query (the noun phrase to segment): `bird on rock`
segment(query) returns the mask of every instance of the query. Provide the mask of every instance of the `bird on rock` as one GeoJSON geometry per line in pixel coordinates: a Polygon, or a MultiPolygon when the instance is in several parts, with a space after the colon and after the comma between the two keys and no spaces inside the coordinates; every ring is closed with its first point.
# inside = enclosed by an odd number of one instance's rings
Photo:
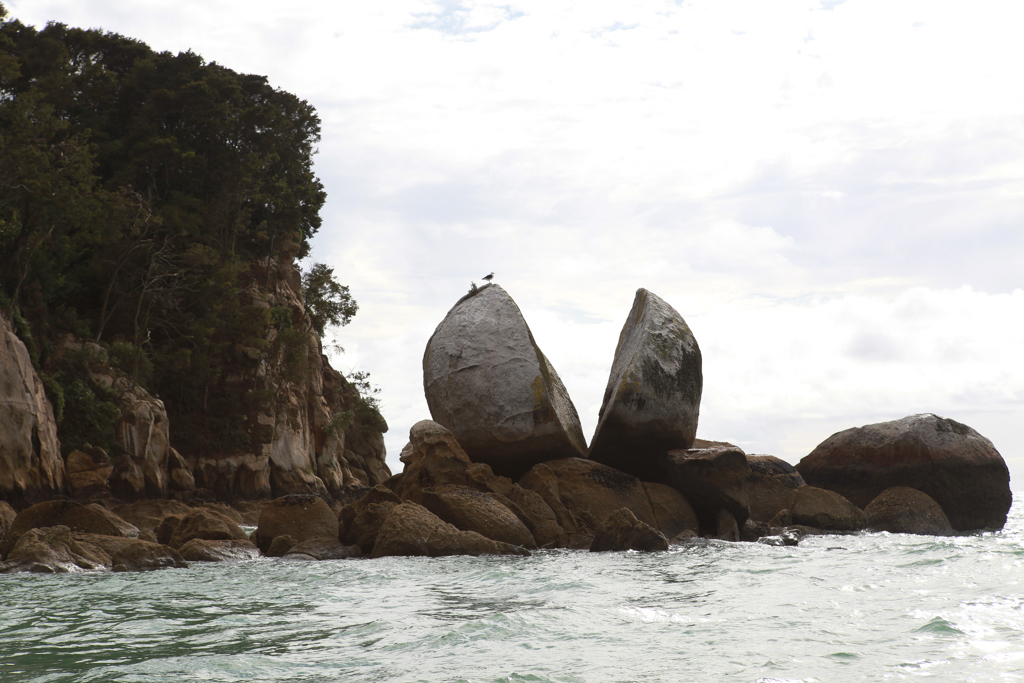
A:
{"type": "Polygon", "coordinates": [[[492,272],[486,276],[485,275],[482,279],[490,283],[494,276],[494,272],[492,272]]]}

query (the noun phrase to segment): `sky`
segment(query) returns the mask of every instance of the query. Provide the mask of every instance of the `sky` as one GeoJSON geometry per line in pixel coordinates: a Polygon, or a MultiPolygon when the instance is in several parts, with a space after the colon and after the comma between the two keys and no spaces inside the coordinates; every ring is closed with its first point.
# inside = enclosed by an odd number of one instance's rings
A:
{"type": "Polygon", "coordinates": [[[1020,3],[865,0],[638,2],[328,2],[321,0],[4,0],[13,18],[41,27],[50,21],[111,31],[143,40],[156,50],[192,51],[237,71],[258,74],[316,106],[323,123],[315,169],[329,194],[311,257],[332,266],[361,306],[353,322],[333,335],[346,352],[332,356],[335,368],[369,372],[382,400],[389,465],[394,472],[411,424],[430,417],[422,390],[422,354],[431,333],[457,299],[490,271],[516,302],[575,403],[586,437],[592,436],[618,337],[638,287],[648,288],[676,308],[693,330],[703,353],[704,386],[698,435],[796,463],[829,435],[843,429],[929,411],[968,424],[992,440],[1010,466],[1012,488],[1024,492],[1024,96],[1019,70],[1024,61],[1020,3]]]}

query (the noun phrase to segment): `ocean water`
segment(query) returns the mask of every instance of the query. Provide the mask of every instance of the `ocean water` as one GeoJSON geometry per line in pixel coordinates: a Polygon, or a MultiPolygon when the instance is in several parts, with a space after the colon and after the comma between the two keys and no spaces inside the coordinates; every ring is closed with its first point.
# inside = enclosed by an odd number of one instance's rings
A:
{"type": "Polygon", "coordinates": [[[1024,680],[1024,509],[1017,503],[1005,530],[944,538],[867,534],[809,537],[796,547],[704,542],[654,554],[541,551],[528,558],[391,558],[302,563],[263,559],[231,564],[194,564],[191,568],[144,574],[0,575],[0,682],[17,682],[354,681],[592,682],[637,681],[879,681],[883,680],[1006,681],[1024,680]]]}

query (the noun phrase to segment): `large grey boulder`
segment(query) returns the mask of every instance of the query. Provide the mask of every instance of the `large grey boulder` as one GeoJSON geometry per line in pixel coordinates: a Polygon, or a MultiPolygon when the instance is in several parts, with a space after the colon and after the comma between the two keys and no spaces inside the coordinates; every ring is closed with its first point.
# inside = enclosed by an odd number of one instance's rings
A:
{"type": "Polygon", "coordinates": [[[517,478],[537,463],[560,458],[585,456],[587,448],[577,413],[563,384],[551,364],[538,347],[517,305],[500,286],[491,284],[481,288],[460,300],[438,326],[427,344],[423,360],[425,394],[432,418],[448,429],[473,461],[488,464],[496,474],[517,478]]]}
{"type": "Polygon", "coordinates": [[[65,490],[65,466],[61,456],[53,410],[44,390],[43,384],[32,365],[28,350],[15,333],[5,313],[0,313],[0,498],[18,502],[38,500],[65,490]]]}
{"type": "Polygon", "coordinates": [[[983,528],[1003,528],[1012,500],[1007,466],[992,442],[967,425],[931,414],[920,414],[893,421],[868,425],[839,432],[829,437],[798,463],[796,468],[809,485],[838,492],[859,507],[865,507],[886,489],[896,486],[908,487],[924,492],[939,504],[954,529],[962,531],[983,528]]]}
{"type": "Polygon", "coordinates": [[[620,335],[596,430],[589,451],[589,458],[647,480],[660,480],[660,459],[669,450],[690,449],[696,435],[703,381],[701,353],[695,338],[681,315],[657,295],[641,288],[637,291],[633,306],[620,335]]]}

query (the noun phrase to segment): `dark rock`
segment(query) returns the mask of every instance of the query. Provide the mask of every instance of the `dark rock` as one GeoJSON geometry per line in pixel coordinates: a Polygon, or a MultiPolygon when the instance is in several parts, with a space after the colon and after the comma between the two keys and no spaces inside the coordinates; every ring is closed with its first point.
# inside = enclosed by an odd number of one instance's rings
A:
{"type": "Polygon", "coordinates": [[[668,542],[664,534],[647,524],[637,519],[635,515],[627,508],[620,508],[611,514],[599,527],[590,547],[591,552],[636,550],[637,551],[659,551],[668,549],[668,542]]]}
{"type": "Polygon", "coordinates": [[[432,418],[450,430],[474,462],[487,463],[499,475],[518,477],[535,464],[549,460],[586,455],[587,447],[577,413],[561,380],[536,343],[518,307],[499,285],[487,285],[457,303],[438,326],[427,345],[423,360],[425,394],[432,418]]]}
{"type": "Polygon", "coordinates": [[[464,531],[475,531],[489,539],[533,549],[537,547],[535,540],[525,525],[510,509],[487,494],[462,486],[447,485],[426,489],[423,493],[423,505],[441,519],[464,531]]]}
{"type": "Polygon", "coordinates": [[[176,525],[166,544],[172,548],[179,549],[188,542],[197,538],[207,540],[230,540],[247,541],[248,537],[234,520],[216,510],[208,508],[196,508],[181,518],[180,522],[176,525]]]}
{"type": "Polygon", "coordinates": [[[317,561],[328,560],[347,559],[361,556],[361,548],[357,545],[345,546],[336,539],[324,538],[314,538],[294,545],[283,555],[283,559],[300,559],[310,558],[317,561]]]}
{"type": "Polygon", "coordinates": [[[182,515],[172,514],[168,515],[162,519],[158,527],[152,531],[158,543],[165,544],[170,543],[171,538],[184,517],[191,509],[182,515]]]}
{"type": "Polygon", "coordinates": [[[669,451],[663,460],[667,482],[681,492],[694,509],[704,535],[718,535],[718,511],[722,509],[728,510],[734,518],[738,526],[744,524],[750,515],[745,483],[752,474],[743,450],[733,447],[714,447],[712,448],[669,451]]]}
{"type": "Polygon", "coordinates": [[[690,529],[685,529],[670,539],[670,544],[675,545],[685,544],[700,538],[697,532],[690,529]]]}
{"type": "Polygon", "coordinates": [[[116,572],[139,571],[149,571],[170,568],[187,568],[188,564],[176,550],[165,545],[155,544],[144,541],[135,540],[135,542],[123,548],[111,557],[112,570],[116,572]]]}
{"type": "Polygon", "coordinates": [[[269,557],[282,557],[290,552],[290,550],[298,543],[289,535],[286,534],[275,537],[263,554],[269,557]]]}
{"type": "Polygon", "coordinates": [[[946,516],[937,502],[925,493],[906,487],[892,487],[884,491],[869,504],[865,510],[868,528],[875,531],[924,535],[948,535],[954,532],[946,516]]]}
{"type": "Polygon", "coordinates": [[[866,517],[864,512],[838,493],[810,486],[804,486],[789,492],[785,502],[785,508],[789,510],[794,525],[803,525],[831,531],[856,531],[866,528],[866,517]]]}
{"type": "Polygon", "coordinates": [[[746,483],[746,489],[751,518],[757,521],[768,522],[782,509],[785,498],[790,491],[806,483],[795,467],[776,457],[768,455],[746,455],[747,461],[751,471],[746,483]]]}
{"type": "Polygon", "coordinates": [[[53,500],[36,504],[23,510],[15,517],[8,532],[4,547],[0,549],[0,555],[5,556],[15,544],[18,537],[31,529],[64,526],[73,531],[113,536],[124,536],[120,529],[103,514],[94,509],[74,502],[61,500],[53,500]]]}
{"type": "Polygon", "coordinates": [[[643,486],[648,496],[656,521],[656,528],[668,538],[673,538],[685,530],[691,530],[696,534],[699,530],[699,522],[693,508],[682,494],[674,488],[668,485],[649,482],[643,482],[643,486]]]}
{"type": "Polygon", "coordinates": [[[66,458],[65,465],[68,483],[72,493],[77,497],[108,496],[110,492],[109,480],[113,470],[113,466],[105,451],[99,448],[86,446],[81,450],[72,451],[66,458]]]}
{"type": "Polygon", "coordinates": [[[834,434],[819,445],[796,466],[808,484],[838,492],[858,506],[865,506],[886,489],[896,486],[908,487],[924,492],[939,504],[954,529],[963,531],[981,528],[1003,528],[1012,501],[1008,470],[1002,457],[990,441],[966,425],[930,414],[924,414],[847,430],[834,434]]]}
{"type": "Polygon", "coordinates": [[[641,521],[651,526],[657,526],[657,521],[643,483],[635,477],[597,462],[581,458],[569,458],[540,464],[531,469],[519,482],[522,487],[536,491],[552,508],[559,523],[567,533],[594,532],[610,514],[623,507],[628,508],[641,521]]]}
{"type": "Polygon", "coordinates": [[[757,521],[751,518],[747,520],[744,526],[740,531],[740,540],[746,542],[752,542],[757,541],[762,538],[771,535],[771,528],[768,523],[761,521],[757,521]]]}
{"type": "MultiPolygon", "coordinates": [[[[357,540],[362,533],[362,526],[352,526],[355,519],[368,508],[372,505],[386,502],[395,505],[401,504],[403,500],[381,483],[369,489],[358,500],[343,506],[338,516],[339,530],[339,540],[345,545],[359,544],[357,540]]],[[[372,539],[368,548],[364,546],[366,552],[372,551],[372,539]]],[[[376,530],[372,533],[375,537],[376,530]]]]}
{"type": "Polygon", "coordinates": [[[733,514],[724,508],[719,510],[716,516],[716,527],[714,539],[735,542],[741,541],[738,523],[733,514]]]}
{"type": "Polygon", "coordinates": [[[381,527],[372,552],[372,557],[392,556],[430,556],[500,554],[517,555],[529,555],[529,551],[517,546],[488,539],[476,532],[462,531],[438,518],[421,505],[407,502],[393,508],[381,527]]]}
{"type": "Polygon", "coordinates": [[[63,573],[90,570],[102,570],[110,567],[110,556],[100,549],[85,543],[81,543],[72,538],[70,529],[66,525],[26,529],[16,537],[11,550],[0,564],[0,573],[63,573]]]}
{"type": "Polygon", "coordinates": [[[305,494],[293,494],[272,500],[262,510],[259,520],[257,544],[264,553],[268,550],[273,539],[280,535],[290,535],[298,542],[318,538],[338,538],[339,532],[338,516],[325,501],[316,496],[305,494]]]}
{"type": "Polygon", "coordinates": [[[646,480],[658,480],[660,473],[661,456],[668,450],[689,449],[695,440],[703,381],[700,349],[690,329],[677,311],[659,297],[644,289],[638,289],[632,309],[621,332],[589,454],[591,459],[646,480]]]}
{"type": "Polygon", "coordinates": [[[162,499],[151,499],[147,500],[140,500],[127,505],[122,505],[114,508],[114,513],[137,528],[141,531],[154,530],[158,528],[165,517],[169,515],[176,515],[182,517],[193,509],[189,506],[179,501],[162,499]]]}
{"type": "Polygon", "coordinates": [[[251,541],[233,540],[211,540],[195,538],[184,544],[179,551],[185,561],[217,562],[246,560],[258,558],[259,554],[258,548],[251,541]]]}
{"type": "Polygon", "coordinates": [[[241,500],[232,503],[232,507],[238,512],[242,519],[241,524],[248,526],[258,526],[259,516],[263,508],[269,501],[265,500],[255,500],[251,501],[241,500]]]}

